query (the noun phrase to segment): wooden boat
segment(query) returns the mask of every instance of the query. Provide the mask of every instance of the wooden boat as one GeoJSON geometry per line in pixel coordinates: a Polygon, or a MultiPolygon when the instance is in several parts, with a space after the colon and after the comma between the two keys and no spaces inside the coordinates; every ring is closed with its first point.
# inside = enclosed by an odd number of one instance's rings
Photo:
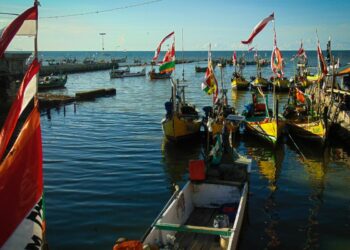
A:
{"type": "Polygon", "coordinates": [[[200,72],[206,72],[207,68],[208,67],[205,67],[195,66],[195,72],[199,73],[200,72]]]}
{"type": "Polygon", "coordinates": [[[244,217],[247,200],[248,190],[247,173],[250,168],[251,160],[240,156],[235,162],[228,164],[222,164],[213,168],[209,166],[206,172],[203,170],[204,166],[204,161],[190,161],[189,169],[190,173],[190,181],[187,182],[180,192],[178,189],[172,196],[146,233],[142,240],[142,245],[151,249],[156,249],[165,247],[167,249],[236,249],[244,217]]]}
{"type": "Polygon", "coordinates": [[[312,108],[311,103],[306,100],[306,98],[301,91],[296,88],[292,88],[289,99],[284,111],[283,115],[286,119],[286,124],[290,133],[295,136],[301,138],[308,140],[317,141],[323,145],[326,139],[327,131],[327,125],[325,121],[319,114],[315,114],[312,108]]]}
{"type": "Polygon", "coordinates": [[[274,114],[268,107],[267,100],[267,96],[263,94],[261,88],[259,92],[261,94],[265,101],[260,103],[257,101],[257,97],[255,93],[252,94],[253,99],[252,103],[247,106],[247,110],[244,111],[242,115],[245,116],[245,126],[247,131],[254,134],[275,146],[282,132],[284,125],[284,121],[278,117],[278,102],[276,103],[275,108],[274,114]]]}
{"type": "Polygon", "coordinates": [[[110,74],[111,78],[119,78],[130,77],[134,77],[145,76],[146,74],[146,70],[145,68],[140,71],[138,72],[123,71],[119,72],[115,72],[110,74]]]}
{"type": "Polygon", "coordinates": [[[121,69],[117,68],[119,69],[115,69],[114,66],[110,72],[110,78],[119,78],[123,77],[123,74],[126,73],[130,73],[130,67],[128,66],[125,68],[121,69]]]}
{"type": "Polygon", "coordinates": [[[155,72],[155,71],[153,68],[148,74],[151,80],[160,79],[170,79],[171,75],[171,73],[163,73],[155,72]]]}
{"type": "Polygon", "coordinates": [[[270,82],[266,79],[262,77],[260,76],[262,75],[258,75],[258,77],[254,78],[254,79],[251,83],[252,88],[255,88],[260,87],[263,91],[268,90],[270,86],[270,82]]]}
{"type": "Polygon", "coordinates": [[[175,82],[171,77],[172,87],[172,96],[169,102],[165,102],[166,116],[161,122],[163,131],[165,137],[169,140],[174,141],[178,141],[192,136],[199,135],[202,120],[194,106],[186,102],[185,97],[185,85],[180,85],[178,80],[175,82]]]}
{"type": "Polygon", "coordinates": [[[64,88],[67,81],[67,75],[49,75],[51,76],[46,76],[40,79],[39,78],[38,86],[38,90],[46,90],[51,89],[64,88]]]}
{"type": "Polygon", "coordinates": [[[245,60],[242,55],[242,57],[240,57],[239,62],[236,62],[235,65],[235,70],[233,73],[231,80],[231,85],[232,89],[241,90],[245,90],[249,88],[250,83],[244,78],[243,73],[243,69],[245,65],[245,60]],[[237,65],[239,70],[237,71],[237,65]]]}
{"type": "Polygon", "coordinates": [[[249,87],[250,83],[241,75],[237,73],[238,74],[234,74],[233,78],[231,79],[231,83],[232,89],[241,90],[247,90],[249,87]]]}
{"type": "Polygon", "coordinates": [[[290,87],[290,83],[288,79],[284,77],[282,78],[274,78],[272,82],[272,85],[276,88],[274,89],[278,92],[288,92],[290,87]]]}

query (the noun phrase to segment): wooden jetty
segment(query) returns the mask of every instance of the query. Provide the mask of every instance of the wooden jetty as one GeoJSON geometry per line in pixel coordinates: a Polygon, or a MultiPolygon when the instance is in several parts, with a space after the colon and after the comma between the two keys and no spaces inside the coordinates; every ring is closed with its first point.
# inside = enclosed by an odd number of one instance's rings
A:
{"type": "Polygon", "coordinates": [[[350,91],[346,91],[337,89],[328,89],[324,91],[316,91],[316,88],[311,88],[306,91],[310,94],[314,95],[315,107],[316,110],[320,110],[322,112],[326,107],[328,121],[330,128],[330,134],[334,135],[340,138],[345,145],[350,145],[350,110],[348,106],[348,103],[350,99],[350,91]]]}
{"type": "Polygon", "coordinates": [[[116,89],[114,88],[110,88],[108,89],[101,89],[81,92],[77,92],[74,96],[62,95],[45,93],[39,93],[38,96],[40,107],[41,109],[46,108],[58,107],[64,105],[70,104],[79,101],[94,100],[95,98],[104,97],[115,96],[116,94],[116,89]]]}

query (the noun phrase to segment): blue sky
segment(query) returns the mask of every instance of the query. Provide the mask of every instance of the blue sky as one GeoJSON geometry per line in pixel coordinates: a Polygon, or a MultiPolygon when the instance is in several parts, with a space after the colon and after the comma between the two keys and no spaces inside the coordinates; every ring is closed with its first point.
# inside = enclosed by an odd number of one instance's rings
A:
{"type": "MultiPolygon", "coordinates": [[[[49,19],[44,17],[87,12],[122,7],[149,1],[146,0],[42,0],[39,12],[39,50],[101,50],[102,45],[100,33],[105,32],[105,50],[125,50],[129,51],[154,50],[163,37],[174,30],[176,35],[176,47],[181,49],[181,29],[184,31],[184,50],[207,50],[208,44],[212,43],[212,50],[246,50],[246,46],[241,45],[240,41],[247,38],[256,24],[275,11],[275,23],[279,48],[283,50],[297,50],[302,39],[307,50],[314,50],[316,46],[316,28],[323,48],[331,35],[334,50],[350,49],[350,1],[344,0],[335,1],[309,0],[246,0],[242,1],[232,0],[203,1],[197,0],[162,0],[146,5],[97,14],[62,18],[49,19]]],[[[253,45],[260,50],[272,50],[273,43],[272,22],[254,39],[253,45]]],[[[32,0],[1,0],[1,12],[9,12],[20,13],[33,4],[32,0]]],[[[15,39],[8,50],[30,50],[32,42],[29,38],[20,37],[15,39]]],[[[4,27],[12,20],[13,16],[0,15],[0,27],[4,27]]]]}

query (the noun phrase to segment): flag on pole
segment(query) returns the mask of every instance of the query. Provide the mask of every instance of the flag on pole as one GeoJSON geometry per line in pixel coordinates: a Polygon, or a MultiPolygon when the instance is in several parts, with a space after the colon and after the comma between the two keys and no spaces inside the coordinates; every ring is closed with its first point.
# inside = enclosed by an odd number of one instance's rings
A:
{"type": "Polygon", "coordinates": [[[255,26],[252,32],[247,40],[243,41],[240,42],[243,44],[251,44],[255,36],[261,32],[270,21],[274,20],[274,13],[272,13],[272,14],[261,21],[255,26]]]}
{"type": "Polygon", "coordinates": [[[291,59],[292,62],[293,60],[294,62],[295,58],[303,56],[306,60],[307,58],[307,56],[305,51],[303,47],[303,43],[301,40],[301,44],[299,49],[296,55],[294,55],[291,59]]]}
{"type": "Polygon", "coordinates": [[[275,74],[279,77],[283,77],[284,74],[283,69],[284,68],[283,63],[283,59],[281,51],[279,50],[277,46],[275,46],[273,52],[272,50],[271,59],[271,68],[274,74],[275,74]]]}
{"type": "Polygon", "coordinates": [[[0,30],[0,57],[1,57],[12,40],[14,36],[18,35],[21,36],[35,36],[36,34],[36,23],[38,19],[38,13],[37,6],[33,6],[21,14],[6,27],[4,29],[0,30]]]}
{"type": "Polygon", "coordinates": [[[277,39],[276,35],[275,26],[273,26],[274,36],[274,48],[271,55],[271,68],[274,74],[278,77],[280,78],[284,76],[283,67],[284,69],[283,59],[281,51],[278,49],[277,44],[277,39]]]}
{"type": "Polygon", "coordinates": [[[202,82],[202,90],[206,92],[209,95],[213,95],[213,103],[216,103],[218,99],[218,85],[217,80],[215,76],[213,67],[211,59],[211,53],[210,48],[209,46],[208,59],[208,63],[207,70],[206,70],[204,82],[202,82]]]}
{"type": "Polygon", "coordinates": [[[174,42],[167,52],[164,57],[162,63],[159,68],[159,72],[163,74],[164,73],[169,73],[175,70],[175,44],[174,42]]]}
{"type": "Polygon", "coordinates": [[[323,55],[320,45],[319,41],[318,40],[317,50],[319,65],[320,68],[323,75],[326,75],[328,73],[327,66],[327,65],[323,56],[323,55]]]}
{"type": "Polygon", "coordinates": [[[162,39],[162,40],[158,46],[155,52],[155,54],[153,58],[153,61],[157,61],[158,57],[159,56],[162,44],[173,35],[174,35],[174,31],[172,32],[162,39]]]}
{"type": "MultiPolygon", "coordinates": [[[[43,198],[42,157],[42,147],[40,121],[40,113],[38,107],[38,100],[36,97],[37,81],[40,65],[36,57],[34,58],[27,71],[24,77],[0,132],[0,201],[5,205],[1,207],[0,219],[1,223],[0,244],[0,249],[41,249],[44,243],[45,224],[43,198]]],[[[27,10],[19,16],[1,32],[0,39],[0,55],[2,55],[15,35],[37,35],[37,20],[38,14],[36,3],[35,6],[27,10]]]]}
{"type": "Polygon", "coordinates": [[[252,47],[248,49],[248,53],[249,52],[253,51],[254,47],[252,47]]]}
{"type": "Polygon", "coordinates": [[[236,65],[237,63],[237,58],[236,51],[234,51],[232,59],[233,65],[236,65]]]}

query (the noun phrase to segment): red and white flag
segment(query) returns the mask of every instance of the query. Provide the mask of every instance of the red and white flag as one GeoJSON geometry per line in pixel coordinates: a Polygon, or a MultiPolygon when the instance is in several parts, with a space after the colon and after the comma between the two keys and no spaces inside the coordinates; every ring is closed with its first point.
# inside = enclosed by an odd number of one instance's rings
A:
{"type": "Polygon", "coordinates": [[[327,66],[327,65],[324,58],[322,51],[320,47],[320,44],[318,40],[317,50],[319,65],[320,68],[322,73],[324,74],[322,75],[326,75],[328,73],[327,66]]]}
{"type": "Polygon", "coordinates": [[[243,41],[240,42],[243,44],[251,44],[255,36],[261,32],[264,28],[270,21],[274,20],[274,13],[272,13],[272,14],[261,21],[255,26],[251,34],[247,40],[243,41]]]}
{"type": "Polygon", "coordinates": [[[233,65],[236,65],[237,63],[237,58],[236,51],[234,51],[232,59],[233,65]]]}
{"type": "Polygon", "coordinates": [[[252,47],[248,49],[248,52],[250,52],[254,50],[254,47],[252,47]]]}
{"type": "Polygon", "coordinates": [[[155,52],[155,54],[152,60],[155,61],[158,59],[160,52],[162,44],[173,35],[174,35],[174,31],[173,31],[164,38],[162,40],[158,46],[155,52]]]}
{"type": "MultiPolygon", "coordinates": [[[[27,71],[18,90],[17,95],[12,104],[0,133],[0,202],[5,205],[1,207],[0,219],[1,223],[0,244],[0,249],[40,249],[43,245],[43,237],[45,230],[45,222],[43,204],[42,151],[42,146],[40,122],[40,113],[38,107],[38,99],[35,97],[37,88],[37,81],[40,65],[36,57],[29,66],[27,71]]],[[[0,32],[0,56],[2,56],[15,35],[37,36],[37,25],[38,13],[37,4],[17,17],[13,22],[0,32]]]]}
{"type": "Polygon", "coordinates": [[[291,61],[295,60],[295,58],[303,56],[306,58],[307,58],[306,52],[305,51],[303,47],[303,44],[302,41],[299,49],[296,55],[294,55],[291,59],[291,61]]]}
{"type": "Polygon", "coordinates": [[[6,27],[2,30],[0,30],[0,57],[1,57],[12,40],[14,36],[18,35],[21,36],[35,36],[37,32],[36,23],[38,19],[38,11],[37,6],[33,6],[24,12],[20,15],[6,27]]]}

